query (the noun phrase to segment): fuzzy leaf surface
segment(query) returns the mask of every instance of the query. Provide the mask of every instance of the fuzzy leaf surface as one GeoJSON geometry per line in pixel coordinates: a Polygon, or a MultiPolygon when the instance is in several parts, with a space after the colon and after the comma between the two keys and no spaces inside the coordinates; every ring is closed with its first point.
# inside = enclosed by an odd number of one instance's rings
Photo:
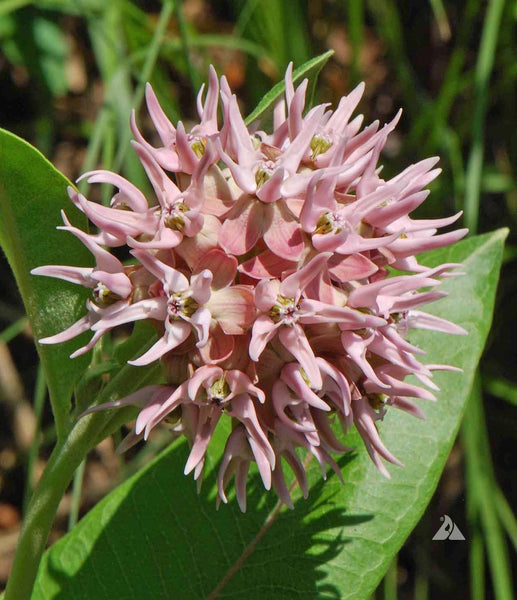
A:
{"type": "MultiPolygon", "coordinates": [[[[45,555],[32,600],[79,600],[91,597],[100,600],[212,599],[285,600],[329,599],[365,600],[375,589],[394,556],[420,518],[433,493],[455,437],[490,326],[505,234],[504,230],[460,242],[453,247],[429,253],[424,259],[429,266],[447,262],[463,262],[467,275],[450,279],[443,285],[451,295],[430,306],[428,311],[452,320],[469,330],[469,337],[421,332],[411,338],[429,351],[425,362],[450,364],[461,367],[464,373],[438,372],[435,379],[441,390],[436,403],[423,402],[428,421],[421,421],[391,409],[382,424],[381,435],[391,451],[406,464],[404,469],[390,466],[391,480],[386,480],[375,469],[356,434],[349,441],[358,447],[341,461],[345,486],[333,474],[324,482],[314,464],[309,467],[311,489],[308,501],[297,496],[294,511],[277,505],[272,495],[265,495],[256,477],[249,482],[248,512],[242,516],[234,500],[215,511],[215,467],[209,471],[199,497],[192,480],[181,475],[188,451],[184,443],[171,447],[133,477],[121,484],[92,510],[72,532],[57,542],[45,555]]],[[[222,434],[212,444],[213,455],[220,453],[225,439],[222,434]]]]}

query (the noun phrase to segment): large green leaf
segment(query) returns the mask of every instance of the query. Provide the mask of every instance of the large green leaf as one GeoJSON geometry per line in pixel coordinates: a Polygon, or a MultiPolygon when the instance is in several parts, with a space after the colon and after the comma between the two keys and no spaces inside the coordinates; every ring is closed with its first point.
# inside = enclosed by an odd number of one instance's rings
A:
{"type": "MultiPolygon", "coordinates": [[[[48,264],[90,265],[92,260],[91,255],[77,239],[68,233],[56,230],[56,226],[61,224],[60,209],[66,209],[67,214],[74,224],[84,227],[87,221],[74,207],[67,197],[66,188],[69,183],[38,151],[23,140],[8,132],[0,129],[0,244],[8,259],[16,278],[24,302],[34,335],[36,339],[57,333],[72,324],[83,313],[87,290],[74,285],[49,278],[30,276],[30,270],[37,266],[48,264]]],[[[70,353],[81,343],[77,340],[55,346],[37,346],[44,367],[57,427],[60,434],[68,429],[70,399],[74,383],[78,376],[86,368],[88,357],[69,360],[70,353]]]]}
{"type": "Polygon", "coordinates": [[[184,444],[166,451],[140,473],[123,483],[95,508],[74,529],[45,554],[32,600],[78,600],[86,598],[127,600],[245,598],[250,600],[331,599],[365,600],[375,588],[391,560],[421,516],[435,488],[456,433],[490,325],[505,232],[501,231],[461,242],[454,247],[428,254],[425,261],[430,265],[446,262],[463,262],[467,276],[449,279],[444,286],[451,294],[430,307],[430,311],[453,320],[469,330],[469,337],[422,332],[413,338],[428,350],[428,363],[449,363],[463,368],[463,373],[440,372],[435,377],[442,390],[437,403],[426,404],[427,421],[419,421],[392,409],[382,425],[382,435],[389,448],[405,463],[405,468],[391,467],[392,480],[385,480],[372,465],[356,435],[358,450],[341,461],[345,483],[344,487],[333,474],[323,483],[316,466],[310,467],[311,492],[308,501],[298,497],[293,511],[277,506],[272,495],[265,495],[256,480],[251,481],[247,514],[241,515],[234,501],[217,512],[214,505],[214,468],[198,497],[193,482],[181,474],[187,453],[184,444]]]}

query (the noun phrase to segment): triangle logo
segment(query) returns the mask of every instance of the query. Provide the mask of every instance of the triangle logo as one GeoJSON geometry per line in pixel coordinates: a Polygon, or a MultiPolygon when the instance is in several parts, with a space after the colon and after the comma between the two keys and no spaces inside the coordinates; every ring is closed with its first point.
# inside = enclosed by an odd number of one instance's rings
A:
{"type": "Polygon", "coordinates": [[[442,524],[432,539],[433,541],[452,540],[465,540],[465,537],[457,526],[448,515],[444,515],[439,519],[444,522],[442,524]]]}

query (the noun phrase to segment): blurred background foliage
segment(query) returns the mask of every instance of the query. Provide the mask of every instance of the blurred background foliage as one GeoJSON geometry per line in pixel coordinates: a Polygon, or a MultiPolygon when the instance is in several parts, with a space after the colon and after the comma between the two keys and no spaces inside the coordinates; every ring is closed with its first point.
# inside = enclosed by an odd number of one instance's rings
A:
{"type": "MultiPolygon", "coordinates": [[[[289,60],[298,65],[331,48],[335,53],[321,73],[316,92],[318,101],[335,103],[361,80],[368,84],[360,108],[367,121],[388,121],[401,106],[404,115],[383,156],[387,176],[422,158],[439,154],[443,171],[419,216],[443,216],[461,208],[472,233],[509,226],[510,232],[492,333],[466,415],[464,426],[432,502],[376,592],[375,599],[513,599],[511,571],[516,566],[517,524],[512,507],[516,506],[517,370],[515,299],[517,292],[517,3],[506,0],[348,0],[195,0],[154,2],[122,0],[0,0],[0,125],[29,140],[72,180],[87,169],[100,167],[117,170],[145,189],[143,173],[131,150],[128,120],[131,109],[141,109],[146,81],[150,81],[171,120],[195,119],[195,94],[211,62],[240,96],[246,114],[282,76],[289,60]],[[444,513],[449,514],[467,538],[465,542],[432,542],[444,513]]],[[[46,401],[45,385],[15,285],[4,260],[0,265],[1,293],[0,310],[0,580],[6,580],[26,498],[43,468],[55,435],[46,401]]],[[[112,439],[100,445],[62,503],[51,540],[55,540],[118,481],[132,472],[168,438],[158,438],[141,453],[121,459],[114,454],[112,439]]],[[[100,193],[100,200],[110,197],[108,188],[100,193]]],[[[142,112],[139,122],[148,127],[142,112]]]]}

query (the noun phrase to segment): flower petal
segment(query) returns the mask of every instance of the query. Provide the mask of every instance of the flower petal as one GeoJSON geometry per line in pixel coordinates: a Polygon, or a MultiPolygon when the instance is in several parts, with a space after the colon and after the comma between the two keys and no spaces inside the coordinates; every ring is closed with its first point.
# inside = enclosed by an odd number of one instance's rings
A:
{"type": "Polygon", "coordinates": [[[313,389],[320,389],[322,385],[322,378],[314,354],[303,329],[298,324],[290,326],[281,327],[279,331],[279,339],[282,344],[298,361],[305,372],[313,389]]]}
{"type": "Polygon", "coordinates": [[[270,250],[275,254],[284,259],[291,261],[295,261],[299,259],[303,251],[305,246],[300,226],[297,220],[291,213],[282,199],[274,203],[264,206],[265,215],[263,218],[267,226],[264,235],[264,240],[270,250]]]}
{"type": "Polygon", "coordinates": [[[235,335],[242,334],[251,327],[256,314],[253,292],[251,288],[247,286],[234,286],[214,291],[207,306],[210,310],[214,319],[216,319],[225,333],[231,335],[235,335]]]}
{"type": "Polygon", "coordinates": [[[264,231],[269,226],[270,222],[268,216],[265,212],[265,206],[258,200],[246,196],[238,200],[224,221],[219,236],[219,243],[224,250],[232,254],[239,256],[246,253],[253,248],[264,231]]]}

